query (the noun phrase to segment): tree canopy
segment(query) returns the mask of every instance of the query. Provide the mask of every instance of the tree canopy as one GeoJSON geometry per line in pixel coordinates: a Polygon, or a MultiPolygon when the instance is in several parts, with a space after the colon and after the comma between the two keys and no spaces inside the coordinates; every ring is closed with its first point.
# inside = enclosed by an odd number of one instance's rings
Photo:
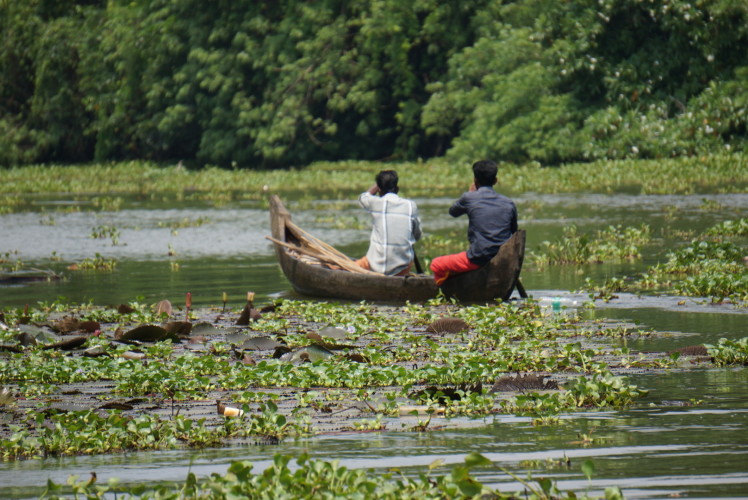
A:
{"type": "Polygon", "coordinates": [[[300,165],[319,160],[358,159],[409,159],[447,155],[461,160],[489,157],[498,161],[556,163],[611,158],[659,158],[745,149],[748,132],[748,3],[743,0],[339,0],[219,0],[212,2],[193,0],[0,0],[0,164],[138,159],[191,161],[200,164],[247,167],[300,165]]]}

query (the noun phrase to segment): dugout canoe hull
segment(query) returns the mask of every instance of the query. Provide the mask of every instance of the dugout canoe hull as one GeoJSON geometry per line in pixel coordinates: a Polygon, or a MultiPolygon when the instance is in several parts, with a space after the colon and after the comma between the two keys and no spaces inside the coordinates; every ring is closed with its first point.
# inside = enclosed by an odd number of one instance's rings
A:
{"type": "MultiPolygon", "coordinates": [[[[287,247],[274,242],[274,247],[281,269],[297,293],[316,297],[387,302],[424,301],[436,297],[439,290],[431,275],[415,275],[402,277],[373,274],[362,274],[311,264],[292,254],[287,247]]],[[[508,300],[517,285],[523,262],[526,236],[524,230],[520,230],[507,241],[490,263],[477,270],[459,275],[447,280],[442,287],[444,294],[463,302],[480,302],[498,299],[508,300]]],[[[287,244],[295,244],[294,237],[286,223],[291,221],[291,216],[277,195],[272,195],[270,199],[270,219],[273,238],[287,244]]]]}

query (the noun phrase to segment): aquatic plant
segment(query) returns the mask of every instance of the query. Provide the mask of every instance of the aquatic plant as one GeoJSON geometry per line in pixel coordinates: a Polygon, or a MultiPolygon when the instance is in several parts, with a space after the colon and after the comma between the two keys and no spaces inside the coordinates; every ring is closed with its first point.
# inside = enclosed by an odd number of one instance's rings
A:
{"type": "Polygon", "coordinates": [[[28,418],[32,420],[37,428],[36,435],[15,425],[13,435],[8,439],[0,439],[0,454],[4,460],[13,459],[86,454],[113,453],[131,450],[143,450],[173,448],[182,442],[192,445],[199,443],[203,446],[217,445],[224,436],[204,426],[202,421],[194,421],[178,416],[166,421],[150,415],[142,415],[135,417],[127,417],[114,410],[104,417],[93,411],[79,411],[58,413],[51,409],[48,413],[42,412],[28,418]]]}
{"type": "Polygon", "coordinates": [[[693,240],[689,245],[668,253],[666,262],[650,267],[638,282],[639,286],[652,288],[670,285],[676,292],[686,295],[710,297],[715,302],[730,298],[740,301],[748,300],[748,268],[743,264],[744,249],[730,241],[693,240]]]}
{"type": "MultiPolygon", "coordinates": [[[[70,493],[88,498],[98,498],[114,496],[118,498],[201,499],[214,499],[232,497],[251,499],[296,498],[362,498],[383,500],[468,498],[489,497],[498,500],[511,500],[521,495],[531,500],[591,498],[585,493],[562,492],[550,478],[524,479],[494,463],[478,453],[471,453],[465,457],[464,462],[443,473],[435,472],[442,467],[438,461],[429,466],[428,471],[412,478],[397,472],[378,473],[368,470],[347,468],[336,461],[314,460],[304,453],[295,458],[295,464],[290,464],[294,457],[277,454],[273,456],[272,464],[262,472],[253,473],[253,463],[246,461],[233,461],[224,475],[215,473],[205,478],[199,478],[191,471],[183,482],[150,486],[121,487],[115,479],[105,484],[97,484],[89,479],[80,480],[72,475],[65,486],[49,480],[43,498],[55,499],[67,497],[70,493]],[[481,483],[472,473],[474,469],[493,468],[511,477],[523,486],[524,492],[505,493],[481,483]]],[[[609,500],[623,500],[623,494],[618,487],[607,487],[602,498],[609,500]]],[[[594,465],[584,462],[581,473],[589,478],[594,474],[594,465]]]]}
{"type": "MultiPolygon", "coordinates": [[[[594,321],[582,321],[578,315],[551,315],[536,301],[460,306],[442,299],[429,304],[408,304],[399,307],[285,300],[252,324],[253,335],[233,340],[218,328],[210,339],[197,340],[208,344],[193,352],[185,346],[168,341],[146,342],[137,347],[115,341],[115,332],[122,324],[130,332],[134,321],[158,322],[164,319],[140,299],[114,308],[102,308],[87,304],[65,304],[60,300],[19,311],[3,313],[12,326],[0,334],[0,340],[15,343],[20,319],[52,324],[62,315],[101,320],[99,334],[85,338],[87,353],[47,349],[52,340],[26,346],[4,356],[0,365],[0,382],[24,398],[39,398],[39,409],[48,416],[47,403],[69,389],[66,385],[110,381],[108,394],[131,397],[159,406],[173,418],[197,400],[222,399],[238,402],[245,417],[219,425],[222,434],[204,433],[198,420],[191,424],[178,420],[183,429],[193,425],[192,446],[238,437],[261,435],[272,441],[314,432],[315,415],[351,408],[366,408],[386,426],[388,418],[399,418],[404,401],[429,406],[445,416],[482,416],[504,411],[531,415],[544,426],[558,422],[558,413],[582,407],[620,407],[632,404],[646,392],[616,376],[605,361],[620,358],[616,367],[647,366],[658,368],[673,366],[667,356],[642,355],[598,343],[640,334],[636,330],[594,321]],[[547,394],[528,393],[512,397],[488,390],[499,379],[513,373],[553,374],[565,381],[564,388],[551,387],[547,394]],[[277,358],[270,344],[292,350],[322,348],[328,354],[315,359],[277,358]],[[262,331],[269,342],[244,344],[262,331]],[[452,331],[430,328],[445,323],[461,325],[452,331]]],[[[25,427],[16,420],[13,440],[32,451],[39,437],[37,425],[25,427]]],[[[163,446],[185,445],[184,438],[156,442],[163,446]]],[[[142,406],[122,411],[126,419],[141,413],[142,406]]],[[[194,317],[217,314],[219,309],[193,312],[194,317]]],[[[359,425],[361,431],[372,427],[364,421],[375,417],[367,416],[359,425]]],[[[224,417],[214,416],[208,427],[224,417]]],[[[77,426],[74,419],[63,425],[77,426]]]]}
{"type": "Polygon", "coordinates": [[[93,228],[91,232],[90,237],[94,239],[102,239],[111,238],[112,245],[115,246],[119,244],[120,233],[119,229],[113,226],[104,225],[100,225],[93,228]]]}
{"type": "Polygon", "coordinates": [[[117,260],[113,258],[109,259],[104,257],[97,252],[93,258],[86,258],[82,261],[71,265],[67,269],[74,270],[86,270],[107,271],[111,271],[115,269],[117,265],[117,260]]]}
{"type": "Polygon", "coordinates": [[[743,236],[748,236],[748,218],[741,218],[736,220],[726,220],[708,229],[705,233],[708,236],[730,237],[743,236]]]}
{"type": "Polygon", "coordinates": [[[637,259],[641,257],[640,246],[649,242],[651,235],[651,228],[646,224],[642,224],[638,227],[610,226],[606,229],[597,231],[594,235],[579,234],[576,225],[565,226],[563,237],[554,242],[545,241],[541,243],[539,251],[531,251],[529,255],[531,262],[538,265],[561,264],[584,264],[637,259]]]}
{"type": "MultiPolygon", "coordinates": [[[[154,163],[133,161],[114,164],[29,166],[0,169],[0,195],[5,195],[5,211],[21,210],[23,201],[21,195],[28,193],[52,193],[61,191],[76,194],[102,193],[133,194],[180,200],[213,200],[223,202],[230,200],[262,200],[268,192],[307,199],[355,199],[355,195],[370,185],[372,177],[381,167],[381,163],[349,161],[315,163],[302,169],[282,170],[231,170],[208,167],[197,171],[160,166],[154,163]]],[[[509,193],[524,192],[552,193],[569,192],[639,192],[646,193],[743,192],[748,184],[748,175],[744,156],[729,154],[698,157],[666,159],[654,161],[634,160],[601,161],[547,168],[535,163],[523,165],[502,165],[501,189],[509,193]]],[[[408,196],[456,196],[455,186],[464,186],[466,165],[439,159],[426,162],[404,162],[393,166],[403,173],[401,183],[408,196]]]]}
{"type": "Polygon", "coordinates": [[[720,366],[737,365],[748,365],[748,337],[735,340],[721,338],[716,346],[711,344],[705,344],[706,349],[716,364],[720,366]]]}
{"type": "Polygon", "coordinates": [[[689,296],[710,297],[712,302],[721,302],[728,299],[737,304],[748,303],[748,268],[745,264],[745,256],[744,243],[739,239],[745,237],[748,226],[748,219],[724,221],[708,229],[703,233],[686,244],[666,254],[667,260],[648,267],[640,277],[610,277],[602,284],[595,284],[588,278],[583,289],[591,292],[590,297],[594,299],[611,300],[617,292],[650,290],[670,292],[689,296]]]}

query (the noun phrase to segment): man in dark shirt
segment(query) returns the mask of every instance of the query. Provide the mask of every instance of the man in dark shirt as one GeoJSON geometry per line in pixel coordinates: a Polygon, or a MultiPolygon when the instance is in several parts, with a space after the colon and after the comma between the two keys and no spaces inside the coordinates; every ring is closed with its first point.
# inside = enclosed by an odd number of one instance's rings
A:
{"type": "Polygon", "coordinates": [[[477,161],[473,166],[474,181],[469,190],[462,195],[449,209],[450,216],[457,217],[467,213],[469,218],[468,235],[470,246],[467,251],[435,258],[430,265],[437,285],[441,285],[449,276],[477,269],[488,263],[497,253],[501,245],[509,239],[517,230],[517,210],[513,200],[495,192],[493,188],[497,181],[497,166],[492,160],[477,161]]]}

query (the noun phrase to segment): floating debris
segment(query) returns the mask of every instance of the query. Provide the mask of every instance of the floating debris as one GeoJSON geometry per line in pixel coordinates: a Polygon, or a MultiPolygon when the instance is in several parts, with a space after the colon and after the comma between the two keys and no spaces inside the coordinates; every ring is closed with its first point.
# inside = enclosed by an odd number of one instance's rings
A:
{"type": "Polygon", "coordinates": [[[146,358],[145,354],[141,352],[131,351],[125,351],[127,352],[123,352],[121,356],[126,359],[133,360],[142,360],[146,358]]]}
{"type": "Polygon", "coordinates": [[[239,417],[244,415],[244,411],[242,409],[231,407],[226,406],[221,403],[219,399],[216,402],[217,409],[217,413],[224,416],[231,417],[239,417]]]}

